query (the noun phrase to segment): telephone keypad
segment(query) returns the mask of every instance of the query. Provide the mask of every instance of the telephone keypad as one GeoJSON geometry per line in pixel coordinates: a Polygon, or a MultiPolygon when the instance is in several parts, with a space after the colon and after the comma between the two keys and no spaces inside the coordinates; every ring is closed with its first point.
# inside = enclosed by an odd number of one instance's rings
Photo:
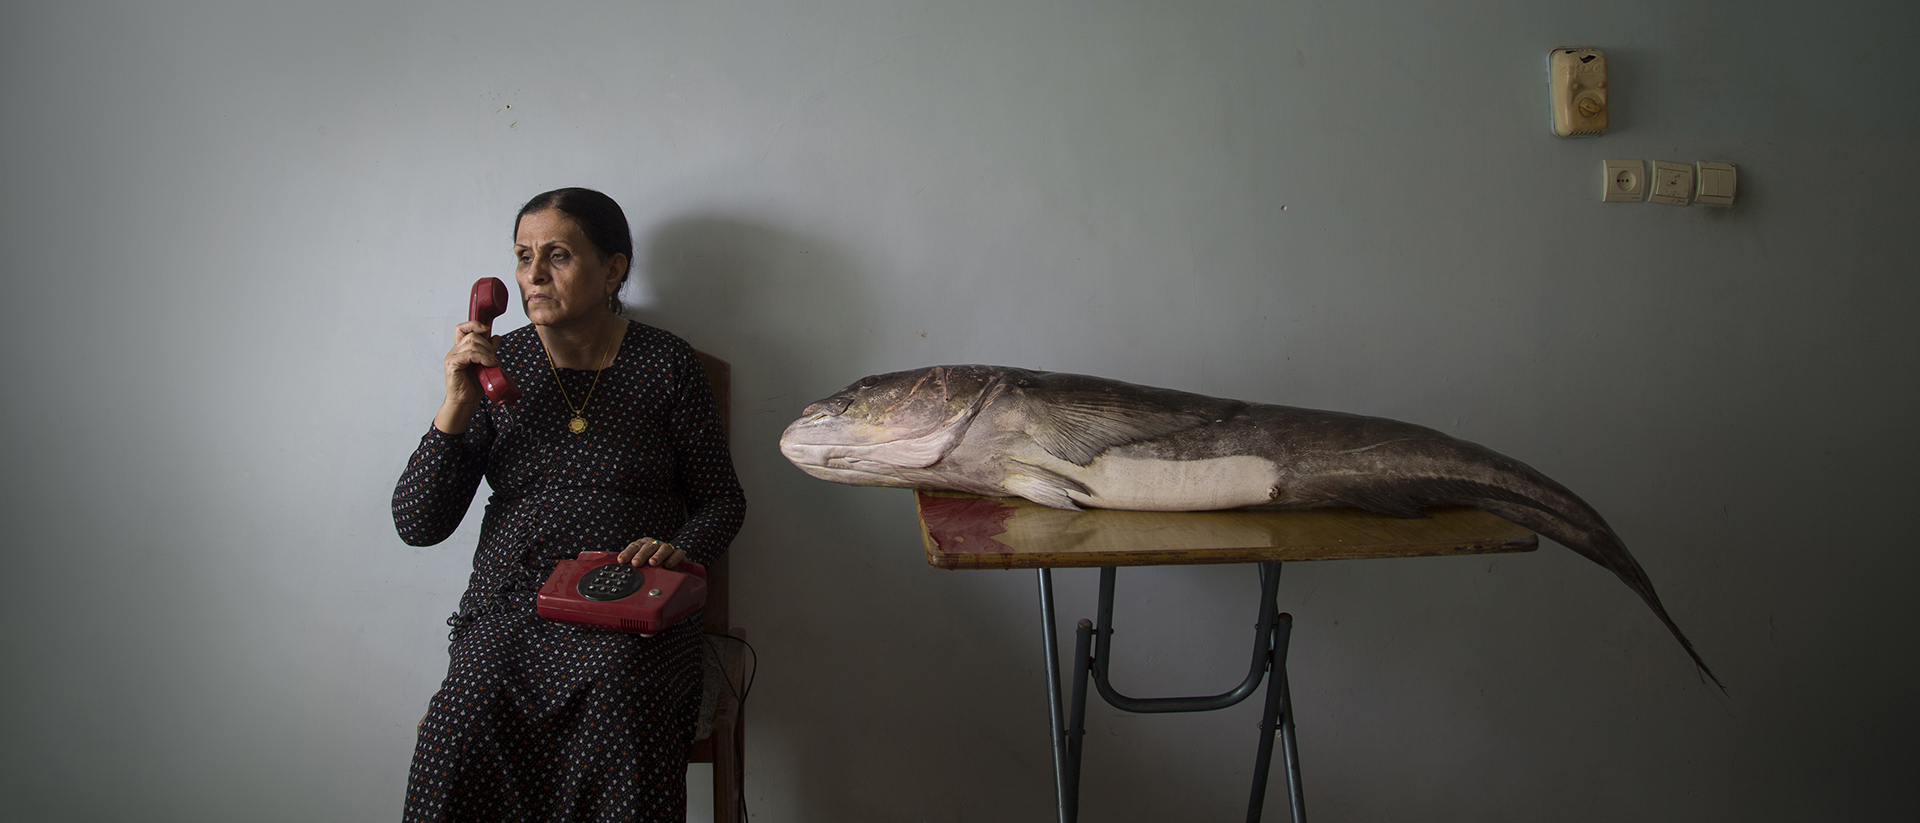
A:
{"type": "Polygon", "coordinates": [[[644,573],[639,569],[623,564],[609,564],[594,568],[582,577],[578,585],[579,594],[591,600],[602,601],[618,600],[634,594],[644,583],[644,573]]]}

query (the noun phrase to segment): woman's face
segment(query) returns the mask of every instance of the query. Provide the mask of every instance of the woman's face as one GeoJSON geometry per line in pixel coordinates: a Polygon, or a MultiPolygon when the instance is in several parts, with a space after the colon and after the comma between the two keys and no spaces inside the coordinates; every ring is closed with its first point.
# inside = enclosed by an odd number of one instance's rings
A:
{"type": "Polygon", "coordinates": [[[610,313],[609,297],[617,288],[628,262],[623,254],[602,257],[571,217],[554,208],[524,215],[518,223],[515,236],[516,276],[526,315],[536,325],[563,326],[610,313]]]}

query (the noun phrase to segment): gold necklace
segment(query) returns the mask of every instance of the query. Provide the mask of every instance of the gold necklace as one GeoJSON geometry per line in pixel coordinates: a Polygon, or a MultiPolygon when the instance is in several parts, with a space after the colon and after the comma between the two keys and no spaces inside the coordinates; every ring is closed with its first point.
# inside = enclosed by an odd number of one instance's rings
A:
{"type": "Polygon", "coordinates": [[[596,371],[589,392],[579,407],[574,407],[559,375],[554,362],[542,339],[541,343],[543,352],[548,360],[557,385],[563,395],[563,399],[573,415],[566,425],[569,431],[574,434],[583,434],[588,428],[588,422],[583,416],[584,410],[590,402],[592,395],[597,388],[598,379],[606,367],[611,366],[610,362],[596,371]]]}

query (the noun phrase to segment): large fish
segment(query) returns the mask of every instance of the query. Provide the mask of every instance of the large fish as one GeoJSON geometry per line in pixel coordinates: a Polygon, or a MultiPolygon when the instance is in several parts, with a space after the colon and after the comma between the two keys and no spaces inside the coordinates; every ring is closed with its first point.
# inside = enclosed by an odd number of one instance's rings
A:
{"type": "Polygon", "coordinates": [[[1422,507],[1462,505],[1479,508],[1547,536],[1610,570],[1644,599],[1708,678],[1718,682],[1663,607],[1647,575],[1599,513],[1563,486],[1517,460],[1423,426],[1374,417],[1222,399],[1094,377],[993,366],[937,366],[868,377],[808,407],[781,435],[781,452],[814,477],[851,485],[945,489],[991,496],[1017,496],[1054,508],[1192,511],[1255,507],[1286,509],[1351,507],[1403,517],[1419,517],[1422,507]]]}

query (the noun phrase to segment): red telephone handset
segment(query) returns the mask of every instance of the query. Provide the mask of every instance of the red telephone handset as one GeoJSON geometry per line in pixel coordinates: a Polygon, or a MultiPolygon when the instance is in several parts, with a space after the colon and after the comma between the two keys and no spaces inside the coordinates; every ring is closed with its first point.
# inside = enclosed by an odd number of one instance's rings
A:
{"type": "MultiPolygon", "coordinates": [[[[489,323],[507,310],[509,295],[505,284],[498,278],[484,277],[474,283],[470,299],[469,320],[489,323]]],[[[477,370],[476,375],[486,395],[495,402],[502,405],[510,405],[523,396],[504,372],[498,367],[481,366],[477,370]]]]}

